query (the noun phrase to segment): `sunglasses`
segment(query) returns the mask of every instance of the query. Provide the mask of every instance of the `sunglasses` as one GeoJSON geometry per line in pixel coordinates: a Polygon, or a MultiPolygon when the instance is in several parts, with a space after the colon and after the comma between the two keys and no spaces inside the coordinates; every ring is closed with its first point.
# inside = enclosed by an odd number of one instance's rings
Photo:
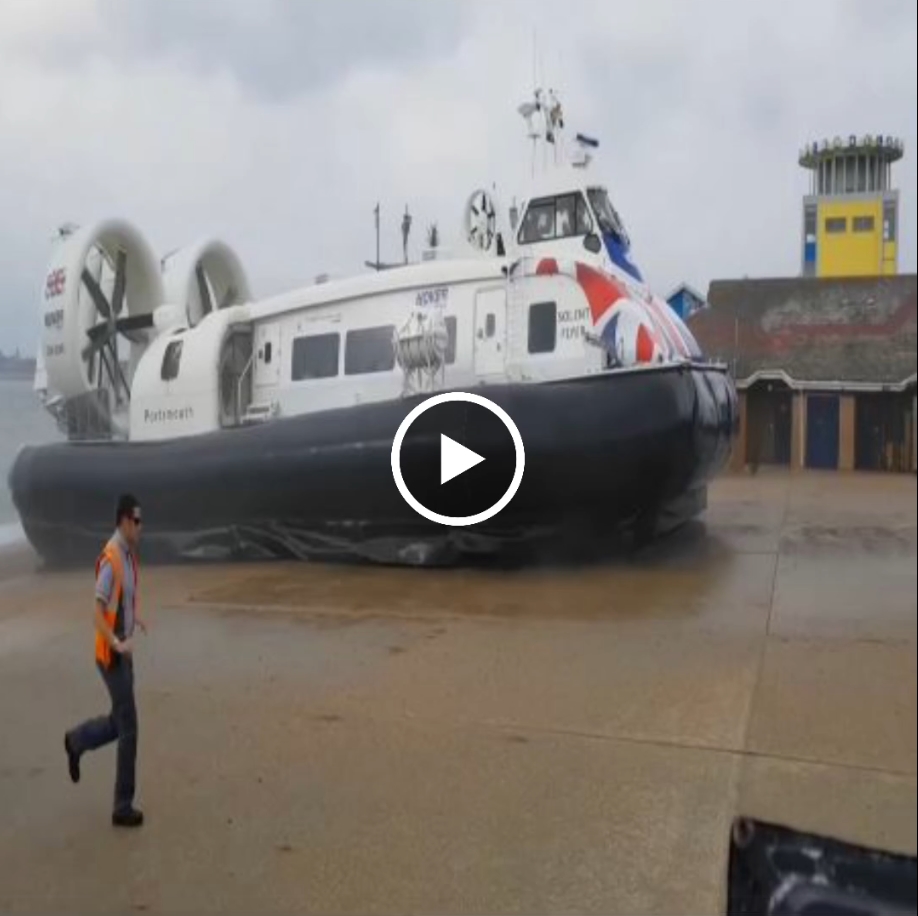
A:
{"type": "Polygon", "coordinates": [[[137,526],[142,525],[142,518],[139,516],[135,515],[133,517],[132,515],[132,520],[137,526]]]}

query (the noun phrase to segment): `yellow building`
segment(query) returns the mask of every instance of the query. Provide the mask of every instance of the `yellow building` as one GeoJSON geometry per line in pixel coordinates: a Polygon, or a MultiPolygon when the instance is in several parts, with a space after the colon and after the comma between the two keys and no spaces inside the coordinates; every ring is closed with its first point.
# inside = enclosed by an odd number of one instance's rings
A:
{"type": "Polygon", "coordinates": [[[902,140],[886,136],[869,136],[858,138],[852,135],[845,142],[840,137],[808,145],[800,153],[799,164],[812,172],[810,193],[803,198],[802,272],[804,276],[831,277],[893,275],[898,272],[898,220],[899,192],[891,187],[892,164],[903,157],[902,140]]]}

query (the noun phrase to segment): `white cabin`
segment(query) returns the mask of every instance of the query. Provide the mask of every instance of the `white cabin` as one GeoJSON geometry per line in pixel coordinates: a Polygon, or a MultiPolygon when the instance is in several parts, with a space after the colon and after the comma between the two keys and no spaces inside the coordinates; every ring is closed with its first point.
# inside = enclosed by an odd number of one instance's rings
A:
{"type": "Polygon", "coordinates": [[[469,389],[481,385],[517,381],[542,381],[604,371],[604,351],[588,339],[591,312],[581,289],[567,276],[508,279],[505,261],[471,259],[418,265],[325,284],[254,303],[240,305],[210,313],[194,328],[178,328],[155,339],[140,361],[132,383],[130,439],[153,439],[189,435],[268,419],[398,398],[411,389],[396,353],[399,333],[413,316],[428,315],[445,326],[446,338],[437,378],[420,390],[469,389]],[[530,301],[535,286],[538,301],[530,301]]]}

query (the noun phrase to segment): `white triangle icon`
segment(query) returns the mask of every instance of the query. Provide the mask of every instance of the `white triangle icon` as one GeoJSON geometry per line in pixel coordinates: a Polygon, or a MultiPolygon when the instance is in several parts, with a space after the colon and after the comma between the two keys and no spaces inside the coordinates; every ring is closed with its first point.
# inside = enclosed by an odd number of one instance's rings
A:
{"type": "Polygon", "coordinates": [[[441,458],[440,481],[441,485],[458,476],[485,460],[482,456],[445,435],[441,434],[440,438],[441,458]]]}

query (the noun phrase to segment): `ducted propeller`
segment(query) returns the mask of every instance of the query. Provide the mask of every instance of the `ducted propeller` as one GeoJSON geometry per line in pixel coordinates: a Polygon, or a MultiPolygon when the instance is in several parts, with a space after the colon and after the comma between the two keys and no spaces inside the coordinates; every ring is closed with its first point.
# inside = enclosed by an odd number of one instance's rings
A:
{"type": "MultiPolygon", "coordinates": [[[[214,310],[214,300],[219,291],[213,284],[213,280],[209,279],[202,261],[198,261],[195,267],[195,276],[201,309],[200,316],[205,316],[214,310]]],[[[240,300],[237,286],[230,282],[226,287],[217,306],[218,311],[240,300]]]]}
{"type": "Polygon", "coordinates": [[[201,305],[202,315],[210,313],[213,309],[213,302],[210,287],[207,281],[202,264],[198,262],[195,268],[195,273],[201,305]]]}
{"type": "Polygon", "coordinates": [[[240,261],[234,250],[224,242],[215,238],[202,238],[190,244],[171,250],[161,261],[165,300],[185,310],[188,327],[194,328],[209,315],[251,299],[251,292],[247,277],[240,261]]]}
{"type": "Polygon", "coordinates": [[[103,320],[90,327],[87,332],[89,342],[82,350],[82,357],[88,364],[88,376],[101,388],[103,381],[103,370],[109,379],[117,404],[130,397],[130,388],[118,358],[118,335],[122,334],[130,339],[132,334],[153,326],[153,314],[129,315],[121,316],[124,306],[127,278],[126,274],[127,256],[124,249],[119,249],[115,257],[114,280],[112,285],[111,300],[107,299],[99,281],[85,265],[82,270],[81,279],[99,315],[103,320]]]}

